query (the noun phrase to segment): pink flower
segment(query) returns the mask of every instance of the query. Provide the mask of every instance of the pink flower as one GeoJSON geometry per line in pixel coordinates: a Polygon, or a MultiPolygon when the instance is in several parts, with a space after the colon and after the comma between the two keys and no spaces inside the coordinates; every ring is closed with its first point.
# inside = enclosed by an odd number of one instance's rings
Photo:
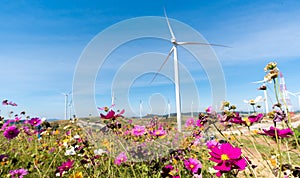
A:
{"type": "Polygon", "coordinates": [[[19,122],[21,118],[19,117],[15,117],[14,122],[19,122]]]}
{"type": "Polygon", "coordinates": [[[211,114],[212,112],[212,106],[209,106],[206,110],[205,109],[206,113],[211,114]]]}
{"type": "Polygon", "coordinates": [[[73,167],[74,160],[70,160],[70,159],[67,161],[62,163],[62,165],[58,167],[58,170],[60,174],[61,177],[63,173],[65,171],[67,171],[73,167]]]}
{"type": "Polygon", "coordinates": [[[167,165],[163,167],[161,172],[161,176],[165,178],[165,177],[169,177],[173,175],[170,174],[171,172],[174,168],[172,165],[167,165]]]}
{"type": "Polygon", "coordinates": [[[255,116],[256,115],[253,115],[249,116],[248,119],[251,124],[255,123],[256,122],[260,122],[262,120],[263,116],[263,114],[261,113],[255,116]]]}
{"type": "Polygon", "coordinates": [[[121,152],[116,158],[114,161],[114,164],[119,165],[122,163],[126,162],[127,161],[127,157],[125,152],[121,152]]]}
{"type": "Polygon", "coordinates": [[[208,149],[211,149],[215,147],[219,147],[220,145],[220,143],[214,140],[210,140],[206,142],[206,145],[208,149]]]}
{"type": "Polygon", "coordinates": [[[163,136],[166,135],[166,131],[162,128],[156,130],[152,132],[151,131],[151,135],[159,137],[159,136],[163,136]]]}
{"type": "Polygon", "coordinates": [[[195,125],[195,121],[194,118],[190,117],[192,118],[188,118],[186,121],[185,125],[186,127],[190,127],[195,125]]]}
{"type": "Polygon", "coordinates": [[[3,100],[2,103],[2,105],[7,106],[8,104],[8,100],[3,100]]]}
{"type": "Polygon", "coordinates": [[[35,127],[40,125],[42,122],[42,120],[38,118],[31,118],[28,122],[31,126],[35,126],[35,127]]]}
{"type": "Polygon", "coordinates": [[[263,129],[264,133],[262,133],[260,134],[269,135],[267,136],[275,137],[275,128],[278,136],[278,137],[285,138],[290,136],[294,134],[294,133],[290,128],[284,129],[278,129],[272,126],[271,126],[269,130],[263,129]]]}
{"type": "Polygon", "coordinates": [[[8,140],[9,138],[9,140],[14,138],[17,137],[20,131],[19,132],[18,128],[14,125],[7,127],[3,134],[8,140]]]}
{"type": "Polygon", "coordinates": [[[10,169],[9,173],[12,177],[13,178],[24,178],[22,177],[28,174],[28,171],[26,169],[20,168],[21,169],[11,170],[10,169]]]}
{"type": "Polygon", "coordinates": [[[116,105],[114,104],[113,104],[109,107],[101,107],[103,108],[98,107],[99,110],[104,110],[105,112],[109,112],[107,111],[116,105]]]}
{"type": "Polygon", "coordinates": [[[202,168],[202,165],[199,160],[198,160],[194,158],[189,158],[188,160],[184,160],[184,164],[186,169],[187,169],[193,173],[197,173],[199,168],[202,168]]]}
{"type": "Polygon", "coordinates": [[[118,117],[124,117],[121,115],[125,113],[125,112],[124,108],[120,113],[116,114],[115,111],[111,110],[105,115],[101,113],[100,116],[100,118],[105,119],[112,119],[113,120],[117,118],[118,117]]]}
{"type": "Polygon", "coordinates": [[[9,103],[8,101],[8,105],[15,106],[17,106],[17,104],[12,102],[11,100],[9,103]]]}
{"type": "Polygon", "coordinates": [[[132,130],[132,134],[136,136],[140,136],[145,134],[146,133],[145,126],[143,126],[135,125],[133,129],[132,130]]]}
{"type": "Polygon", "coordinates": [[[206,123],[201,120],[197,120],[196,122],[196,126],[201,127],[205,126],[203,125],[206,123]]]}
{"type": "Polygon", "coordinates": [[[221,144],[220,147],[215,147],[211,148],[211,152],[208,153],[212,156],[211,157],[210,160],[217,163],[216,167],[215,165],[214,168],[214,169],[220,171],[216,174],[219,178],[222,174],[223,173],[231,171],[233,169],[244,170],[247,165],[246,160],[243,158],[241,156],[242,153],[240,148],[236,148],[234,147],[229,143],[223,143],[225,144],[221,144]]]}
{"type": "Polygon", "coordinates": [[[4,130],[8,127],[6,126],[9,126],[10,122],[12,122],[12,120],[8,120],[2,125],[1,129],[2,131],[6,131],[4,130]]]}
{"type": "Polygon", "coordinates": [[[243,120],[242,119],[239,115],[239,113],[234,113],[234,117],[233,115],[231,119],[229,119],[229,122],[237,124],[245,124],[245,121],[243,120]]]}

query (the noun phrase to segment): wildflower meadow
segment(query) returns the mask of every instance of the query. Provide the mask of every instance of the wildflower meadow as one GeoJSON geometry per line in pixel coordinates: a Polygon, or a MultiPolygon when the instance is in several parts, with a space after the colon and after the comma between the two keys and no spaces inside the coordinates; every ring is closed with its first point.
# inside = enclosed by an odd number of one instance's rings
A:
{"type": "Polygon", "coordinates": [[[268,90],[273,92],[275,100],[272,110],[268,113],[262,113],[260,107],[254,99],[247,102],[252,109],[251,114],[238,112],[239,107],[228,101],[223,101],[220,112],[215,111],[210,105],[195,117],[184,118],[182,132],[177,131],[177,126],[175,118],[164,118],[159,116],[146,119],[124,118],[125,110],[116,110],[114,105],[107,107],[99,107],[100,116],[96,120],[98,124],[93,124],[85,118],[79,118],[50,122],[41,118],[27,116],[25,112],[14,114],[13,109],[19,105],[9,100],[3,100],[2,105],[13,111],[1,116],[0,157],[0,177],[22,178],[31,177],[50,178],[54,177],[83,178],[87,177],[94,178],[126,178],[130,177],[135,178],[185,178],[192,177],[196,178],[223,177],[276,177],[287,178],[300,177],[300,124],[296,124],[300,119],[298,115],[292,116],[288,110],[279,88],[278,78],[279,70],[275,61],[266,65],[264,81],[270,83],[267,88],[265,84],[258,90],[268,90]]]}

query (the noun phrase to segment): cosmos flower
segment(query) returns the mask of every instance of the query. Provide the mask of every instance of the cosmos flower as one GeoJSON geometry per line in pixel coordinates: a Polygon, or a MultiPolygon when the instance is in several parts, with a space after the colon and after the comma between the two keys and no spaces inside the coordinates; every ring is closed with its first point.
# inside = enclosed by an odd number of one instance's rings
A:
{"type": "Polygon", "coordinates": [[[185,126],[187,127],[191,127],[195,125],[195,121],[194,118],[190,117],[192,118],[188,118],[186,121],[185,126]]]}
{"type": "Polygon", "coordinates": [[[167,165],[163,167],[161,172],[161,176],[164,178],[172,176],[170,173],[174,168],[173,166],[169,164],[170,165],[167,165]]]}
{"type": "Polygon", "coordinates": [[[26,169],[20,168],[21,169],[11,170],[9,171],[9,175],[10,174],[12,178],[24,178],[22,177],[28,174],[28,171],[26,169]]]}
{"type": "Polygon", "coordinates": [[[72,145],[71,148],[67,150],[66,149],[65,155],[67,156],[71,155],[75,155],[76,154],[75,149],[72,145]]]}
{"type": "Polygon", "coordinates": [[[77,173],[71,175],[71,176],[68,177],[70,178],[83,178],[82,172],[75,172],[77,173]]]}
{"type": "Polygon", "coordinates": [[[229,122],[237,124],[244,124],[245,122],[246,121],[242,120],[242,117],[238,114],[240,113],[234,113],[233,117],[229,120],[229,122]]]}
{"type": "Polygon", "coordinates": [[[270,62],[265,66],[264,71],[266,72],[270,70],[275,70],[273,69],[277,68],[277,63],[275,62],[270,62]]]}
{"type": "Polygon", "coordinates": [[[112,119],[113,120],[117,118],[118,117],[124,117],[121,115],[125,113],[125,112],[124,108],[120,113],[116,114],[115,111],[112,110],[108,111],[109,112],[105,115],[101,113],[100,116],[100,118],[105,119],[112,119]]]}
{"type": "Polygon", "coordinates": [[[97,155],[102,155],[106,153],[107,152],[101,149],[96,149],[95,151],[94,149],[94,154],[97,155]]]}
{"type": "Polygon", "coordinates": [[[211,156],[210,160],[217,163],[216,167],[215,165],[214,168],[214,169],[220,171],[216,174],[219,178],[223,173],[231,171],[233,169],[244,170],[247,165],[246,160],[243,158],[241,156],[242,153],[240,148],[236,148],[234,147],[229,143],[225,143],[223,144],[222,144],[218,147],[213,147],[209,153],[211,156]]]}
{"type": "Polygon", "coordinates": [[[220,143],[215,140],[210,140],[206,142],[206,145],[208,149],[211,149],[215,147],[220,147],[220,143]]]}
{"type": "Polygon", "coordinates": [[[151,135],[159,137],[166,135],[166,131],[162,128],[156,130],[152,132],[151,131],[151,135]]]}
{"type": "Polygon", "coordinates": [[[31,126],[35,126],[35,127],[40,125],[42,122],[42,120],[38,118],[31,118],[28,122],[31,126]]]}
{"type": "Polygon", "coordinates": [[[108,110],[114,107],[116,105],[114,104],[113,104],[109,107],[106,106],[101,108],[99,106],[98,109],[100,110],[104,110],[106,112],[110,111],[108,110]]]}
{"type": "Polygon", "coordinates": [[[14,122],[19,122],[21,119],[21,117],[15,117],[14,122]]]}
{"type": "Polygon", "coordinates": [[[200,161],[195,158],[189,158],[188,160],[184,160],[184,164],[186,169],[187,169],[193,173],[197,173],[199,168],[202,168],[202,163],[201,165],[200,161]]]}
{"type": "Polygon", "coordinates": [[[287,121],[287,118],[285,112],[281,110],[272,111],[274,112],[273,122],[276,122],[287,121]]]}
{"type": "Polygon", "coordinates": [[[11,121],[12,123],[12,120],[7,120],[2,126],[0,130],[5,131],[5,130],[7,127],[7,125],[8,127],[11,121]]]}
{"type": "Polygon", "coordinates": [[[263,114],[261,113],[257,115],[251,115],[247,118],[244,118],[244,121],[247,126],[249,126],[256,122],[260,122],[263,118],[263,114]]]}
{"type": "Polygon", "coordinates": [[[3,103],[1,104],[5,106],[8,105],[8,100],[4,100],[1,102],[3,103]]]}
{"type": "Polygon", "coordinates": [[[114,164],[119,165],[122,163],[126,162],[127,161],[127,157],[125,152],[121,152],[116,158],[114,161],[114,164]]]}
{"type": "Polygon", "coordinates": [[[13,106],[17,106],[17,104],[11,101],[6,104],[13,106]]]}
{"type": "Polygon", "coordinates": [[[294,134],[294,133],[290,128],[284,129],[279,129],[272,126],[271,126],[269,130],[263,129],[264,133],[260,133],[260,134],[267,135],[273,137],[275,137],[275,128],[278,136],[278,137],[283,138],[289,137],[290,136],[294,134]]]}
{"type": "Polygon", "coordinates": [[[7,127],[3,134],[8,140],[9,138],[9,140],[14,138],[17,137],[20,131],[19,132],[18,128],[14,125],[7,127]]]}
{"type": "Polygon", "coordinates": [[[136,136],[140,136],[145,134],[146,133],[145,126],[143,126],[135,125],[133,129],[132,130],[132,134],[136,136]]]}
{"type": "Polygon", "coordinates": [[[72,168],[73,166],[74,160],[70,160],[70,159],[67,161],[62,163],[62,165],[57,168],[60,174],[61,177],[64,171],[65,172],[72,168]]]}
{"type": "Polygon", "coordinates": [[[206,110],[206,113],[211,114],[212,112],[212,106],[208,106],[210,107],[206,108],[205,112],[206,110]]]}
{"type": "Polygon", "coordinates": [[[260,90],[267,90],[267,86],[264,84],[262,85],[257,89],[260,90]]]}

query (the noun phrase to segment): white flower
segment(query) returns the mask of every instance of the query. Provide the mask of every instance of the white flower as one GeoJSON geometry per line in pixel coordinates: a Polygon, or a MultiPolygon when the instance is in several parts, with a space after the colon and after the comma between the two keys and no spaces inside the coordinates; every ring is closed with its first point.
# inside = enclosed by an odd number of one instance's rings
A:
{"type": "Polygon", "coordinates": [[[44,116],[41,120],[42,122],[46,121],[46,118],[44,116]]]}
{"type": "Polygon", "coordinates": [[[65,154],[66,156],[71,155],[75,155],[76,154],[75,149],[76,148],[72,147],[68,150],[66,150],[65,154]]]}
{"type": "Polygon", "coordinates": [[[75,139],[79,139],[80,137],[78,134],[73,137],[75,139]]]}
{"type": "MultiPolygon", "coordinates": [[[[55,174],[57,176],[55,177],[60,177],[60,172],[59,172],[55,174]]],[[[64,170],[62,173],[62,175],[66,173],[64,170]]]]}
{"type": "Polygon", "coordinates": [[[209,173],[214,174],[218,172],[218,171],[213,168],[209,167],[208,170],[209,173]]]}
{"type": "Polygon", "coordinates": [[[97,155],[101,155],[107,152],[101,149],[96,149],[98,150],[94,150],[94,154],[97,155]]]}

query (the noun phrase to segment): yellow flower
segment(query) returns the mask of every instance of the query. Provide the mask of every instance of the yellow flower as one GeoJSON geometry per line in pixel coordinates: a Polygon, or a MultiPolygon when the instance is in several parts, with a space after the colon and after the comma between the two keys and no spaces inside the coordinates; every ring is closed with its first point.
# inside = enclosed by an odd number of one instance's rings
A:
{"type": "Polygon", "coordinates": [[[57,135],[61,132],[59,130],[55,130],[54,135],[57,135]]]}
{"type": "Polygon", "coordinates": [[[173,158],[172,161],[175,165],[179,162],[177,160],[173,158]]]}
{"type": "Polygon", "coordinates": [[[82,173],[83,172],[77,172],[75,175],[73,174],[68,177],[70,178],[83,178],[82,173]]]}
{"type": "Polygon", "coordinates": [[[265,72],[269,70],[273,70],[274,69],[277,67],[277,63],[275,62],[271,62],[267,64],[264,69],[265,72]]]}

